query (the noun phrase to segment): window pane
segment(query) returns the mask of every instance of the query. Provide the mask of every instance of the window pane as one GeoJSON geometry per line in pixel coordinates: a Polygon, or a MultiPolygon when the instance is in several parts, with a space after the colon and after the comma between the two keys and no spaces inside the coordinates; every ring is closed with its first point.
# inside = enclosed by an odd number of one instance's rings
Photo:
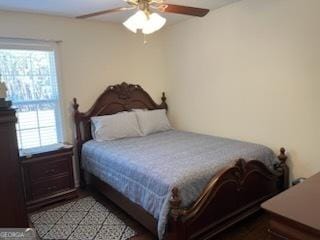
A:
{"type": "Polygon", "coordinates": [[[41,146],[40,142],[40,138],[38,129],[34,129],[30,130],[22,130],[20,131],[22,144],[22,148],[26,149],[27,148],[31,148],[41,146]]]}
{"type": "Polygon", "coordinates": [[[39,123],[40,127],[49,127],[56,126],[55,116],[55,112],[54,108],[52,109],[43,109],[38,112],[39,119],[39,123]]]}
{"type": "Polygon", "coordinates": [[[5,49],[0,49],[0,73],[4,82],[5,80],[8,90],[8,99],[12,100],[13,106],[17,108],[17,115],[18,119],[17,130],[17,135],[19,148],[27,148],[38,147],[57,143],[59,142],[60,130],[57,126],[61,126],[60,122],[59,101],[55,63],[54,51],[17,50],[5,49]]]}
{"type": "Polygon", "coordinates": [[[57,143],[57,137],[55,125],[54,127],[40,128],[40,134],[42,145],[48,145],[57,143]]]}
{"type": "MultiPolygon", "coordinates": [[[[38,122],[37,115],[37,111],[33,110],[33,111],[22,112],[18,112],[17,115],[17,116],[19,120],[19,129],[21,130],[25,130],[38,128],[38,122]]],[[[18,105],[17,107],[19,107],[18,105]]]]}
{"type": "Polygon", "coordinates": [[[27,130],[37,130],[35,131],[29,131],[38,136],[34,136],[31,140],[26,138],[30,136],[25,133],[21,134],[21,141],[22,146],[18,145],[22,148],[36,147],[48,145],[57,143],[58,141],[56,122],[56,111],[58,102],[39,101],[39,102],[33,101],[25,104],[21,103],[16,104],[17,109],[18,125],[17,132],[27,130]],[[32,143],[24,143],[30,140],[32,143]],[[38,146],[34,146],[37,142],[38,146]]]}
{"type": "Polygon", "coordinates": [[[54,52],[42,51],[18,50],[0,50],[0,69],[2,76],[6,83],[8,88],[8,94],[10,99],[15,102],[35,100],[57,100],[58,96],[57,88],[56,73],[54,58],[54,52]]]}

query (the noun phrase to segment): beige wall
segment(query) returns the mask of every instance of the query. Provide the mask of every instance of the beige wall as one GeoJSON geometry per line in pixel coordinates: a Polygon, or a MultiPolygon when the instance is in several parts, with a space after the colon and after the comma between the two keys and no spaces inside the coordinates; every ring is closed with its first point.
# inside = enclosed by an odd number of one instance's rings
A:
{"type": "Polygon", "coordinates": [[[319,145],[320,133],[320,31],[320,0],[244,0],[210,13],[205,19],[194,19],[169,27],[163,34],[167,63],[168,78],[166,82],[171,118],[175,126],[182,129],[256,142],[269,146],[276,151],[282,146],[286,147],[290,154],[294,175],[307,177],[320,170],[320,149],[319,145]]]}
{"type": "Polygon", "coordinates": [[[61,85],[63,102],[63,116],[65,140],[72,142],[72,129],[73,131],[71,104],[73,97],[77,97],[79,102],[81,111],[86,111],[108,85],[125,81],[129,83],[140,83],[156,100],[160,101],[161,93],[164,89],[163,72],[161,59],[162,49],[158,46],[159,42],[155,39],[151,39],[147,45],[143,45],[143,37],[132,34],[120,25],[91,21],[85,21],[59,17],[52,17],[41,15],[16,13],[12,12],[0,12],[0,37],[27,38],[41,39],[62,40],[63,42],[59,44],[61,77],[60,81],[61,85]]]}

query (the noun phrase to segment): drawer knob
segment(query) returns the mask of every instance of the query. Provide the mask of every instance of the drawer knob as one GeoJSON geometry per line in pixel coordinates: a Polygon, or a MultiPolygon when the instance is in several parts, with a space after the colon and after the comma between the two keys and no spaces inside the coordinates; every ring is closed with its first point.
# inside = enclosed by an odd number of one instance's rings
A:
{"type": "Polygon", "coordinates": [[[57,189],[57,187],[55,186],[50,186],[52,187],[48,187],[47,190],[50,191],[57,189]]]}
{"type": "Polygon", "coordinates": [[[53,174],[57,171],[54,169],[50,169],[46,171],[46,174],[53,174]]]}

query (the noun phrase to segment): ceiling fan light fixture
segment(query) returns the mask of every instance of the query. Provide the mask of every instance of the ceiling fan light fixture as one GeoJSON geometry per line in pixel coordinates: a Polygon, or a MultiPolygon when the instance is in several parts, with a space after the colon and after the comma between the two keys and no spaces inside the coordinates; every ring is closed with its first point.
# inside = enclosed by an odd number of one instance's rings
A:
{"type": "Polygon", "coordinates": [[[142,10],[138,10],[135,14],[128,18],[123,24],[126,28],[135,33],[137,33],[138,30],[142,30],[143,35],[144,34],[151,34],[159,30],[165,25],[166,21],[166,19],[158,14],[157,13],[147,14],[143,11],[142,10]]]}
{"type": "Polygon", "coordinates": [[[143,34],[151,34],[161,29],[166,23],[166,19],[158,14],[156,13],[152,13],[149,17],[149,18],[145,24],[142,30],[143,34]]]}
{"type": "Polygon", "coordinates": [[[147,16],[146,15],[143,11],[140,10],[126,20],[123,24],[126,28],[135,33],[137,33],[138,28],[139,29],[143,29],[145,25],[148,20],[147,16]]]}

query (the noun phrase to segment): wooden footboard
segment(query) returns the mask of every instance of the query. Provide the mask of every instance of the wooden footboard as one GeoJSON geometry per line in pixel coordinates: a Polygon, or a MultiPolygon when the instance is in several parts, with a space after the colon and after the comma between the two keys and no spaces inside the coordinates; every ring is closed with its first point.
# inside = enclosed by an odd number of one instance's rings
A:
{"type": "Polygon", "coordinates": [[[247,162],[242,159],[238,160],[233,167],[226,168],[218,173],[210,182],[195,203],[189,208],[185,209],[180,207],[181,203],[178,189],[174,188],[172,192],[170,217],[167,229],[166,239],[173,240],[208,239],[235,223],[250,215],[260,209],[260,204],[288,187],[288,168],[286,164],[287,157],[285,154],[285,149],[282,148],[279,157],[280,162],[274,166],[274,171],[269,170],[261,161],[251,161],[247,162]]]}

